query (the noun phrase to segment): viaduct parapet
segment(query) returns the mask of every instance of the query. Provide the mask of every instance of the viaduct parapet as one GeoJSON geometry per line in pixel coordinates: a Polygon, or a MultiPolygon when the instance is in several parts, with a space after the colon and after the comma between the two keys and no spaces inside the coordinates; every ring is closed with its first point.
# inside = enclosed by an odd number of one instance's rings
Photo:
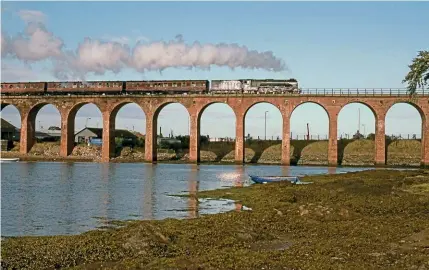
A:
{"type": "Polygon", "coordinates": [[[141,107],[146,116],[145,158],[149,163],[157,160],[156,136],[157,132],[157,120],[159,113],[163,107],[171,103],[181,103],[187,110],[190,117],[190,139],[189,156],[191,162],[200,162],[200,148],[199,143],[201,114],[208,106],[215,103],[223,103],[229,105],[235,113],[236,121],[235,163],[244,163],[244,140],[245,118],[247,112],[253,105],[264,102],[272,104],[280,110],[283,119],[282,140],[282,164],[290,165],[290,118],[295,108],[304,103],[316,103],[325,109],[329,118],[329,133],[328,164],[335,167],[338,163],[337,136],[337,123],[340,110],[348,104],[353,103],[363,104],[370,108],[375,117],[375,165],[384,165],[386,161],[385,128],[385,120],[386,114],[390,107],[398,103],[406,103],[415,107],[420,113],[422,120],[422,142],[421,165],[429,165],[429,125],[427,120],[429,115],[429,96],[425,95],[378,95],[219,95],[177,95],[155,96],[129,95],[101,95],[43,96],[1,96],[1,108],[13,104],[19,111],[21,118],[21,130],[20,151],[28,154],[35,141],[35,121],[37,113],[44,105],[49,104],[55,105],[61,115],[61,146],[60,155],[65,157],[71,154],[74,146],[74,124],[77,111],[85,104],[93,103],[102,111],[103,127],[102,162],[108,162],[114,155],[114,140],[115,120],[117,113],[121,107],[129,103],[136,103],[141,107]]]}

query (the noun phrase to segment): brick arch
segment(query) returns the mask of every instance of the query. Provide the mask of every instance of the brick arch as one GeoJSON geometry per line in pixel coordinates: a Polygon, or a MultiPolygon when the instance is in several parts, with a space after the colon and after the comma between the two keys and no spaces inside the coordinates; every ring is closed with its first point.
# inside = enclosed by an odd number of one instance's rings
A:
{"type": "MultiPolygon", "coordinates": [[[[20,149],[21,153],[28,153],[34,145],[35,141],[35,137],[36,123],[35,123],[37,115],[41,108],[49,104],[54,106],[60,114],[61,120],[64,114],[57,104],[53,102],[38,102],[30,105],[27,111],[21,115],[22,122],[21,127],[20,149]]],[[[62,140],[63,135],[62,133],[61,138],[62,140]]]]}
{"type": "Polygon", "coordinates": [[[57,104],[48,102],[41,102],[39,103],[33,104],[29,109],[28,114],[29,112],[29,116],[30,115],[34,114],[36,116],[40,109],[45,106],[47,105],[51,105],[55,107],[62,117],[62,113],[59,106],[57,104]]]}
{"type": "Polygon", "coordinates": [[[266,103],[271,105],[278,109],[278,110],[281,114],[282,115],[282,119],[283,119],[283,115],[281,110],[279,104],[275,104],[275,103],[270,101],[266,101],[262,100],[263,101],[258,101],[251,104],[244,110],[244,118],[245,118],[249,110],[253,107],[258,104],[266,103]]]}
{"type": "Polygon", "coordinates": [[[113,105],[112,108],[110,115],[110,118],[114,120],[115,119],[116,119],[117,114],[121,108],[122,109],[125,106],[129,104],[134,104],[138,105],[138,107],[142,110],[146,117],[147,113],[146,111],[147,109],[137,102],[131,100],[127,100],[125,101],[121,101],[113,105]]]}
{"type": "Polygon", "coordinates": [[[406,104],[410,105],[416,109],[419,113],[421,117],[422,123],[422,124],[426,121],[426,117],[424,112],[422,108],[417,104],[413,102],[409,101],[403,101],[397,100],[399,101],[396,101],[389,103],[387,108],[386,109],[385,114],[387,117],[387,114],[392,107],[397,104],[406,104]]]}
{"type": "Polygon", "coordinates": [[[95,102],[89,101],[82,101],[84,102],[79,102],[74,104],[67,110],[67,114],[69,115],[73,115],[73,119],[74,119],[77,112],[85,105],[90,104],[94,104],[102,114],[103,110],[101,109],[103,108],[101,105],[95,102]]]}
{"type": "MultiPolygon", "coordinates": [[[[221,99],[219,100],[203,101],[197,100],[192,103],[197,106],[193,106],[188,108],[190,116],[190,143],[189,147],[190,161],[199,163],[200,159],[200,136],[201,118],[204,112],[210,105],[217,104],[226,104],[232,111],[236,118],[236,110],[228,103],[226,99],[221,99]]],[[[217,158],[223,155],[219,154],[217,158]]]]}
{"type": "Polygon", "coordinates": [[[206,109],[210,106],[214,104],[224,104],[228,106],[232,111],[234,113],[234,117],[236,117],[237,114],[233,107],[231,107],[231,105],[225,101],[211,101],[213,102],[208,102],[204,104],[198,109],[198,113],[197,118],[198,116],[198,122],[200,122],[202,114],[203,114],[206,109]]]}
{"type": "Polygon", "coordinates": [[[1,106],[0,111],[1,111],[5,108],[9,106],[11,106],[15,108],[18,112],[18,113],[20,116],[21,118],[22,114],[21,110],[23,110],[18,106],[11,103],[1,103],[1,106]]]}
{"type": "Polygon", "coordinates": [[[329,119],[331,115],[328,110],[324,104],[317,101],[307,100],[309,101],[300,102],[302,103],[293,104],[289,114],[288,117],[290,119],[293,113],[296,109],[302,105],[309,103],[318,105],[322,108],[323,108],[327,115],[329,119]]]}
{"type": "Polygon", "coordinates": [[[162,110],[164,108],[168,105],[177,103],[184,107],[188,113],[188,117],[189,115],[190,117],[191,113],[188,107],[181,103],[180,101],[176,100],[172,100],[170,101],[164,102],[157,105],[153,111],[154,115],[154,118],[158,119],[159,114],[162,110]]]}
{"type": "Polygon", "coordinates": [[[360,104],[365,106],[370,109],[373,114],[373,115],[376,120],[379,113],[374,107],[374,105],[371,105],[371,104],[364,101],[349,101],[341,105],[341,107],[338,113],[338,115],[340,114],[345,107],[351,104],[360,104]]]}
{"type": "Polygon", "coordinates": [[[27,123],[30,125],[32,125],[31,128],[32,128],[31,132],[35,132],[35,122],[38,112],[39,114],[40,109],[47,105],[52,105],[57,110],[60,115],[61,120],[64,115],[64,113],[58,105],[54,103],[44,102],[39,102],[41,103],[34,104],[30,107],[26,115],[27,119],[27,123]]]}
{"type": "MultiPolygon", "coordinates": [[[[426,125],[426,116],[424,112],[422,107],[415,103],[411,101],[407,100],[395,100],[397,101],[390,102],[386,108],[385,115],[385,127],[387,127],[386,123],[387,119],[388,112],[391,110],[394,105],[399,104],[407,104],[416,109],[420,116],[421,124],[420,123],[421,133],[421,141],[418,143],[420,147],[420,155],[412,156],[414,155],[407,155],[407,157],[403,157],[403,159],[411,158],[412,159],[418,157],[423,165],[427,159],[427,151],[428,153],[427,141],[428,135],[425,127],[426,125]]],[[[386,141],[385,150],[385,160],[386,164],[391,164],[392,160],[396,160],[390,155],[393,148],[396,143],[401,143],[401,141],[393,141],[389,140],[391,141],[386,141]]],[[[412,151],[415,153],[417,152],[412,151]]],[[[389,134],[384,134],[387,135],[389,134]]]]}
{"type": "Polygon", "coordinates": [[[90,101],[84,101],[76,103],[70,104],[64,108],[64,115],[62,115],[62,121],[61,128],[62,132],[61,139],[61,156],[65,157],[71,154],[74,148],[75,128],[75,121],[77,112],[86,104],[94,104],[100,112],[103,121],[104,121],[104,117],[102,112],[101,107],[98,103],[90,101]]]}
{"type": "Polygon", "coordinates": [[[0,107],[1,105],[0,110],[1,111],[8,106],[12,106],[16,108],[21,115],[21,111],[19,107],[19,106],[16,105],[12,103],[5,102],[1,102],[0,107]]]}

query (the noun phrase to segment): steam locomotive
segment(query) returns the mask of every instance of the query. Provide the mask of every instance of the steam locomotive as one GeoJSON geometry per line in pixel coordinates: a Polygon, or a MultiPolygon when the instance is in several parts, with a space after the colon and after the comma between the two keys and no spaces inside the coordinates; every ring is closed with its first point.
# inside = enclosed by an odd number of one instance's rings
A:
{"type": "Polygon", "coordinates": [[[3,95],[54,95],[77,94],[81,95],[96,94],[123,94],[139,94],[154,95],[177,94],[270,94],[282,93],[299,94],[298,81],[294,79],[281,80],[269,79],[258,80],[252,79],[241,79],[237,80],[212,80],[211,83],[207,80],[171,80],[149,81],[89,81],[85,82],[79,81],[55,82],[31,82],[1,83],[1,89],[0,93],[3,95]]]}

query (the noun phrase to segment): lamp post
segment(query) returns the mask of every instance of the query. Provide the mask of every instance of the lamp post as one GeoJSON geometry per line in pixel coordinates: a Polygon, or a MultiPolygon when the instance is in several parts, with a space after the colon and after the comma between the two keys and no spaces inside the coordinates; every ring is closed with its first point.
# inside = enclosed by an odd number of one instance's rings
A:
{"type": "Polygon", "coordinates": [[[358,133],[360,130],[360,108],[358,108],[358,133]]]}
{"type": "Polygon", "coordinates": [[[88,117],[86,118],[85,127],[87,127],[88,120],[92,118],[88,117]]]}
{"type": "Polygon", "coordinates": [[[263,140],[266,140],[266,116],[268,112],[269,111],[265,111],[265,139],[263,140]]]}

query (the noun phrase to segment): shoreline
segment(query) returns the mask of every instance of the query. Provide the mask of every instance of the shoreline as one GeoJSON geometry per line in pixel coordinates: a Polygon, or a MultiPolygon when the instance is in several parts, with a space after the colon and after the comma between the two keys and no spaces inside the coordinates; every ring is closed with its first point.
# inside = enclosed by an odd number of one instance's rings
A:
{"type": "MultiPolygon", "coordinates": [[[[258,162],[246,162],[241,164],[233,162],[219,161],[220,162],[210,161],[202,161],[198,163],[193,163],[186,160],[160,160],[152,163],[154,164],[174,164],[197,165],[236,165],[269,166],[301,167],[315,167],[352,168],[366,167],[375,168],[396,169],[394,168],[413,169],[422,169],[425,167],[413,165],[400,166],[402,165],[378,165],[370,164],[348,165],[329,166],[328,164],[316,164],[312,163],[306,164],[299,164],[283,165],[280,163],[258,162]]],[[[78,156],[70,156],[66,157],[56,156],[50,156],[48,157],[36,155],[24,155],[19,153],[1,152],[1,157],[8,158],[18,158],[22,161],[35,162],[76,162],[99,163],[103,163],[100,158],[86,158],[78,156]]],[[[143,163],[152,164],[143,159],[117,157],[110,160],[108,163],[143,163]]]]}
{"type": "Polygon", "coordinates": [[[306,176],[303,181],[314,182],[310,185],[293,185],[287,182],[282,182],[197,192],[196,197],[201,198],[231,199],[252,209],[248,211],[232,211],[188,219],[143,220],[123,222],[124,227],[99,229],[76,235],[60,236],[10,237],[2,243],[2,266],[6,269],[36,269],[77,267],[77,269],[93,269],[103,267],[118,269],[131,268],[156,269],[187,269],[191,268],[210,269],[228,268],[233,269],[276,269],[284,267],[298,269],[315,269],[340,268],[351,269],[388,268],[393,265],[401,269],[424,269],[429,266],[429,171],[413,171],[375,170],[342,174],[306,176]]]}

